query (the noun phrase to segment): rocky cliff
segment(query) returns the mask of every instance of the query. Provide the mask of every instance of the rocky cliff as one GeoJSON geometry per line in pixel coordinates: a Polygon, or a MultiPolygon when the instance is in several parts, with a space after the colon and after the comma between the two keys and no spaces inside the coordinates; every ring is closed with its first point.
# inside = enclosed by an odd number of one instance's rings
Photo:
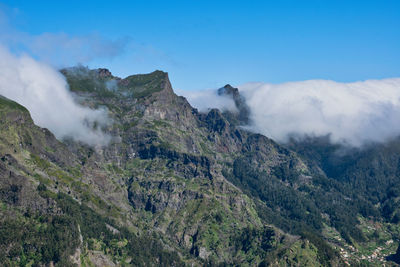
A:
{"type": "Polygon", "coordinates": [[[361,224],[356,215],[368,217],[373,210],[364,212],[359,209],[351,218],[351,200],[362,201],[363,197],[355,198],[339,184],[332,182],[324,169],[304,154],[298,147],[285,147],[264,136],[243,130],[240,126],[249,123],[249,109],[237,89],[228,85],[220,89],[219,93],[233,98],[239,113],[221,112],[215,108],[206,113],[200,113],[183,98],[175,94],[166,73],[161,71],[124,78],[115,77],[106,69],[90,70],[81,66],[62,70],[79,104],[94,108],[102,107],[107,108],[111,123],[102,130],[112,136],[109,145],[92,147],[72,140],[57,140],[52,133],[35,125],[26,109],[11,100],[0,97],[0,189],[2,234],[0,260],[8,265],[18,264],[99,265],[220,265],[296,265],[300,266],[341,265],[344,259],[337,248],[358,242],[356,234],[362,234],[355,225],[341,227],[340,208],[356,224],[361,224]],[[327,230],[349,239],[343,244],[330,240],[327,230]],[[334,208],[328,203],[339,203],[334,208]],[[12,231],[8,237],[5,231],[12,231]]]}

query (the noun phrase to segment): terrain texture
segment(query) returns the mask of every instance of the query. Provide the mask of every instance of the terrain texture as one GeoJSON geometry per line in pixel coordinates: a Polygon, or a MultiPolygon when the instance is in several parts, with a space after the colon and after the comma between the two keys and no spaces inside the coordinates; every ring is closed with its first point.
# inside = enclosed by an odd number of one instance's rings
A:
{"type": "Polygon", "coordinates": [[[400,232],[400,140],[393,140],[384,144],[374,144],[362,149],[351,149],[329,143],[329,136],[316,138],[294,139],[287,144],[279,144],[262,135],[247,131],[245,126],[251,124],[251,113],[239,91],[228,84],[217,92],[233,99],[238,110],[234,112],[212,109],[205,113],[198,112],[184,98],[175,94],[166,73],[161,71],[122,78],[115,77],[106,69],[91,70],[84,67],[76,67],[61,70],[79,104],[93,108],[107,108],[111,123],[102,129],[112,138],[107,146],[89,146],[71,139],[59,140],[48,130],[35,125],[27,109],[5,97],[0,97],[0,262],[5,266],[136,266],[346,266],[392,266],[400,256],[396,254],[400,232]]]}

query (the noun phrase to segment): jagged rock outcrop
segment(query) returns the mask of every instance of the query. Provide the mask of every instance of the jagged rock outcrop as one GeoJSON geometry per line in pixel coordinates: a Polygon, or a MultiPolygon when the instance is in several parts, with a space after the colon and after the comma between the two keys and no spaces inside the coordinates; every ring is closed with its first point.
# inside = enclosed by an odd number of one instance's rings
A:
{"type": "MultiPolygon", "coordinates": [[[[68,232],[71,251],[63,247],[64,253],[71,255],[80,249],[82,262],[89,264],[94,254],[118,264],[145,265],[146,259],[161,264],[177,266],[182,262],[200,266],[205,264],[252,265],[277,263],[277,253],[285,254],[293,246],[304,245],[306,250],[314,250],[315,246],[288,234],[270,225],[285,216],[289,218],[278,226],[285,226],[285,231],[295,231],[288,226],[300,217],[319,226],[319,210],[306,199],[316,192],[312,181],[314,173],[297,154],[266,137],[243,130],[239,126],[249,123],[250,113],[245,101],[236,88],[226,85],[218,93],[233,98],[239,113],[222,112],[215,109],[203,114],[192,108],[185,98],[175,95],[166,72],[159,71],[122,78],[116,77],[107,69],[90,70],[81,66],[62,70],[73,93],[83,106],[107,108],[112,123],[104,130],[113,137],[109,145],[92,147],[70,140],[58,140],[47,130],[34,125],[26,109],[11,101],[0,98],[0,198],[10,209],[22,206],[49,216],[48,223],[63,218],[73,229],[68,232]],[[83,241],[78,240],[81,228],[83,241]]],[[[323,246],[319,236],[312,240],[319,245],[325,263],[337,257],[323,246]]],[[[39,227],[41,218],[32,216],[28,220],[39,227]]]]}
{"type": "Polygon", "coordinates": [[[231,97],[233,100],[237,109],[238,109],[238,114],[235,116],[239,122],[241,124],[245,125],[250,124],[250,109],[247,104],[244,98],[239,92],[238,88],[235,88],[228,84],[223,87],[219,89],[218,90],[218,95],[231,97]]]}

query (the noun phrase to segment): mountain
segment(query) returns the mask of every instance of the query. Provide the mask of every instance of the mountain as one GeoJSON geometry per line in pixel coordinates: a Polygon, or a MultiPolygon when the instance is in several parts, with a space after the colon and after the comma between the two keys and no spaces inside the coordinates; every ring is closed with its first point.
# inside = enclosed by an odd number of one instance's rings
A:
{"type": "Polygon", "coordinates": [[[26,108],[4,97],[0,97],[0,261],[6,266],[24,265],[37,266],[49,265],[64,266],[187,266],[217,265],[270,266],[341,266],[345,264],[391,264],[384,257],[395,253],[400,229],[398,223],[398,158],[400,146],[392,144],[371,146],[368,150],[339,153],[342,149],[331,144],[328,138],[301,140],[282,145],[262,135],[247,131],[241,126],[250,123],[250,110],[238,90],[229,85],[219,89],[218,93],[233,98],[239,112],[220,111],[214,108],[205,113],[198,112],[184,98],[175,94],[166,73],[161,71],[119,78],[106,69],[91,70],[84,67],[75,67],[61,70],[77,101],[82,105],[93,108],[107,107],[111,123],[102,130],[112,136],[109,145],[92,147],[71,139],[57,140],[51,132],[35,125],[26,108]]]}

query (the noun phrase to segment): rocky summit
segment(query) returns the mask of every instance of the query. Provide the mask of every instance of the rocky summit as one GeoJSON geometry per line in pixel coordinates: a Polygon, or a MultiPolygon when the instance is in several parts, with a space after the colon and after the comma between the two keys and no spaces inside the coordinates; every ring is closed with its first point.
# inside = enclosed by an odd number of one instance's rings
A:
{"type": "Polygon", "coordinates": [[[395,265],[400,229],[400,175],[400,141],[392,140],[390,144],[375,145],[363,150],[347,150],[339,145],[332,145],[327,137],[292,140],[286,144],[279,144],[262,135],[245,130],[251,122],[250,110],[237,88],[227,85],[218,90],[218,94],[232,98],[238,110],[232,112],[215,109],[202,113],[191,106],[186,99],[174,93],[167,73],[161,71],[119,78],[106,69],[90,69],[81,66],[61,70],[77,102],[86,107],[107,109],[111,121],[102,130],[112,138],[107,146],[92,146],[67,138],[59,141],[49,130],[36,126],[26,108],[4,97],[0,97],[0,261],[5,266],[264,266],[296,266],[395,265]]]}

